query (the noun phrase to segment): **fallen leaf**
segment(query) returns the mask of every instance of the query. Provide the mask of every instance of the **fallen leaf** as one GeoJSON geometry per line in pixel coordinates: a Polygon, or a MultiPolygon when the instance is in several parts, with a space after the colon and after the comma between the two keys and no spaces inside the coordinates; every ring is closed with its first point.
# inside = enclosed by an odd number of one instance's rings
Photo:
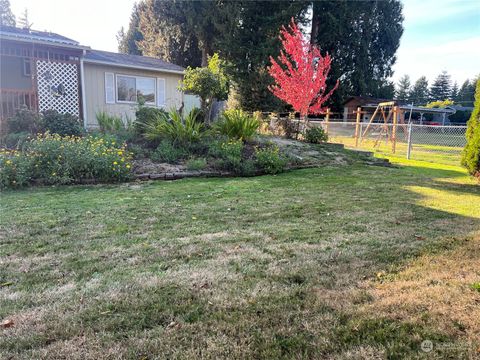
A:
{"type": "Polygon", "coordinates": [[[14,324],[13,320],[7,319],[8,320],[4,320],[0,325],[0,327],[5,328],[9,328],[13,326],[14,324]]]}

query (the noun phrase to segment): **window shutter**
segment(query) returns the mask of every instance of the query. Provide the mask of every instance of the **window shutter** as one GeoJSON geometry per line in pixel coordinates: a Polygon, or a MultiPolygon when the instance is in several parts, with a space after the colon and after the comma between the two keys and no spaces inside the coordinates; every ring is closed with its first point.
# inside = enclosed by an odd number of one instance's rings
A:
{"type": "Polygon", "coordinates": [[[114,79],[114,75],[115,74],[106,72],[105,75],[105,102],[108,104],[114,104],[115,102],[115,90],[114,79]]]}
{"type": "Polygon", "coordinates": [[[157,78],[157,106],[164,106],[166,105],[165,86],[165,79],[157,78]]]}

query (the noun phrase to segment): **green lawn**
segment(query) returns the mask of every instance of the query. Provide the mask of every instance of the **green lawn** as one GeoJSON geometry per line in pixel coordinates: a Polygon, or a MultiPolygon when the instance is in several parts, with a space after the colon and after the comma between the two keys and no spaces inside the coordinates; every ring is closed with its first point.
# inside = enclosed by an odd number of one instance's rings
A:
{"type": "Polygon", "coordinates": [[[11,319],[13,326],[0,329],[0,358],[136,359],[175,358],[315,359],[416,358],[475,358],[480,341],[480,189],[460,167],[399,160],[397,169],[359,164],[291,171],[277,176],[231,179],[200,179],[105,186],[81,186],[14,191],[1,194],[0,240],[0,322],[11,319]],[[420,344],[427,339],[434,342],[433,352],[422,352],[420,344]]]}

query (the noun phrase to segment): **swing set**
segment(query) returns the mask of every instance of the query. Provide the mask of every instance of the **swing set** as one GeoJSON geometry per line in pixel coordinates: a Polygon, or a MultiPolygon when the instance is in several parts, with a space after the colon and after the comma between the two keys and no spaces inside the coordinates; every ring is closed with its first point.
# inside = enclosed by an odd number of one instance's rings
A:
{"type": "Polygon", "coordinates": [[[386,146],[390,140],[392,147],[392,152],[395,153],[397,138],[397,126],[399,125],[403,127],[405,138],[407,135],[407,126],[404,121],[403,116],[399,116],[400,114],[399,108],[394,101],[382,102],[378,104],[365,129],[362,131],[360,124],[360,117],[362,113],[361,108],[357,108],[356,127],[355,132],[356,146],[358,146],[359,137],[361,144],[367,136],[369,129],[375,139],[374,148],[379,148],[381,140],[384,140],[386,146]]]}

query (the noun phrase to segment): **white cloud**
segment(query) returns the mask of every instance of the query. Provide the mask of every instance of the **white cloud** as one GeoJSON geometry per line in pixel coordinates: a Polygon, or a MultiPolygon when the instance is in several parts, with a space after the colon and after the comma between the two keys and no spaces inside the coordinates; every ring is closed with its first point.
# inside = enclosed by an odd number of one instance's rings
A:
{"type": "Polygon", "coordinates": [[[402,2],[404,6],[403,12],[405,17],[405,24],[408,26],[418,23],[425,24],[431,22],[442,20],[448,18],[452,19],[459,14],[466,14],[479,11],[479,0],[403,0],[402,2]]]}
{"type": "Polygon", "coordinates": [[[395,73],[394,80],[396,80],[404,74],[408,74],[414,80],[423,75],[427,76],[428,80],[432,80],[444,69],[451,75],[453,80],[462,83],[465,79],[473,77],[480,73],[480,36],[476,36],[470,38],[456,41],[452,41],[441,44],[400,47],[397,56],[398,60],[394,67],[395,73]]]}

